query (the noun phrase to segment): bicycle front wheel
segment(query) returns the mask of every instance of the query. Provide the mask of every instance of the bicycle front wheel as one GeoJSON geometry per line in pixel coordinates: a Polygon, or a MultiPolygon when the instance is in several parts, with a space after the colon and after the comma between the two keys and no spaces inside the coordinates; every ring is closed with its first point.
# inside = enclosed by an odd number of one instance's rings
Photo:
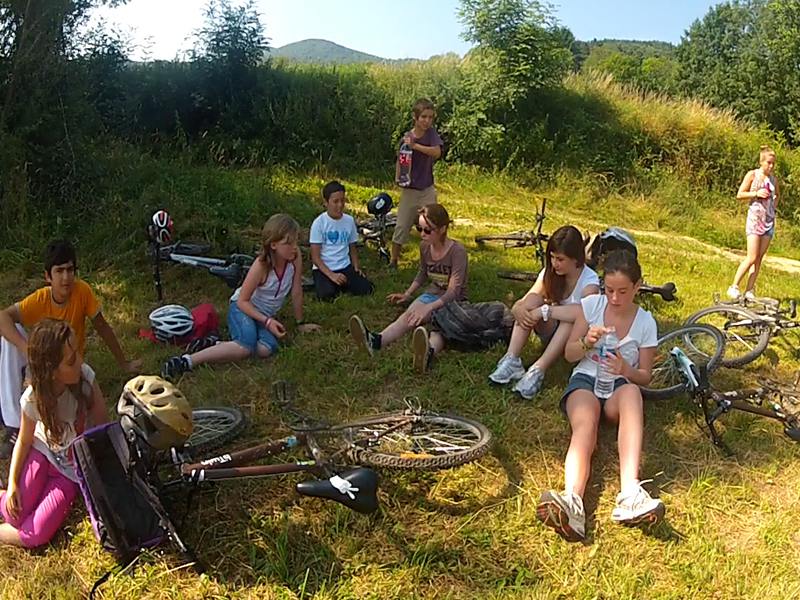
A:
{"type": "Polygon", "coordinates": [[[705,324],[714,326],[721,331],[725,339],[725,350],[721,362],[723,366],[731,368],[743,366],[753,361],[761,355],[767,347],[771,333],[770,325],[753,312],[736,306],[718,305],[703,309],[688,317],[685,324],[705,324]]]}
{"type": "Polygon", "coordinates": [[[198,457],[225,444],[238,436],[245,426],[246,420],[243,414],[239,409],[231,407],[215,407],[213,408],[202,408],[192,410],[193,431],[186,443],[185,448],[193,457],[198,457]]]}
{"type": "Polygon", "coordinates": [[[698,366],[704,366],[709,373],[720,365],[725,347],[725,340],[721,332],[713,326],[694,324],[679,328],[664,335],[658,341],[653,365],[651,382],[646,386],[640,387],[644,398],[654,400],[668,399],[686,390],[686,382],[670,353],[673,348],[678,347],[698,366]]]}
{"type": "Polygon", "coordinates": [[[455,467],[477,460],[488,451],[492,435],[482,423],[458,416],[429,413],[410,415],[399,412],[381,415],[335,427],[350,443],[356,446],[354,459],[360,464],[387,468],[431,471],[455,467]]]}

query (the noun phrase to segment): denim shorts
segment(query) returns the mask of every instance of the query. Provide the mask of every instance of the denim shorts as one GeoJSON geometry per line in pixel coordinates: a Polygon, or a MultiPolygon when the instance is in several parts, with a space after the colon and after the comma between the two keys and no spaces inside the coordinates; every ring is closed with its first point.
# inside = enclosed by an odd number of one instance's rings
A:
{"type": "MultiPolygon", "coordinates": [[[[562,413],[567,414],[566,409],[567,399],[573,391],[580,390],[586,390],[594,393],[595,378],[587,374],[579,372],[572,375],[562,396],[559,405],[562,413]]],[[[624,378],[619,378],[615,379],[613,390],[615,391],[620,387],[629,382],[624,378]]],[[[602,409],[608,398],[598,398],[602,409]]]]}
{"type": "Polygon", "coordinates": [[[435,302],[439,297],[438,295],[430,293],[424,293],[417,297],[415,301],[418,301],[424,304],[429,304],[435,302]]]}
{"type": "Polygon", "coordinates": [[[249,350],[251,354],[255,354],[257,342],[267,348],[271,354],[277,353],[279,346],[277,338],[265,328],[263,323],[258,323],[239,309],[236,302],[230,302],[227,320],[231,338],[240,345],[249,350]]]}

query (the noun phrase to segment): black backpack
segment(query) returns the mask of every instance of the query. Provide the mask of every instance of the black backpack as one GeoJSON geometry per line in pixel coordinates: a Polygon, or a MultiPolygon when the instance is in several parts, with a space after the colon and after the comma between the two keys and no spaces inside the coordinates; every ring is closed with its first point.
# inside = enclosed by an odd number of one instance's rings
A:
{"type": "MultiPolygon", "coordinates": [[[[137,460],[137,456],[119,423],[113,422],[89,429],[73,441],[72,448],[79,485],[96,537],[103,547],[117,558],[118,563],[126,565],[132,563],[143,549],[154,547],[170,539],[176,543],[184,553],[191,557],[191,553],[179,539],[167,512],[153,489],[145,480],[145,465],[137,460]]],[[[96,582],[90,595],[112,574],[111,570],[96,582]]]]}

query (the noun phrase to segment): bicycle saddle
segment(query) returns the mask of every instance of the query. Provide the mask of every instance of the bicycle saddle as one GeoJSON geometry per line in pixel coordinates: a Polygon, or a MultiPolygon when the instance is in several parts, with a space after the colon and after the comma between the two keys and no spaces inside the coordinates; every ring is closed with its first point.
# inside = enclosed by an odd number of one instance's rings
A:
{"type": "Polygon", "coordinates": [[[208,268],[210,273],[221,278],[231,288],[235,288],[239,286],[242,280],[242,266],[236,263],[232,263],[226,266],[212,266],[208,268]]]}
{"type": "Polygon", "coordinates": [[[377,495],[378,477],[376,472],[367,468],[355,468],[343,472],[328,479],[305,481],[296,484],[296,491],[302,495],[334,500],[349,508],[363,514],[374,512],[378,507],[377,495]]]}

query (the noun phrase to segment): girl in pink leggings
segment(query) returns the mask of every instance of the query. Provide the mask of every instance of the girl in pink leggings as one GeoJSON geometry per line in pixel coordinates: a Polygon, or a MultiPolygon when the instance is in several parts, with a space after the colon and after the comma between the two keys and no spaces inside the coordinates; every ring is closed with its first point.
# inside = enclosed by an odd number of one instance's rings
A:
{"type": "Polygon", "coordinates": [[[8,489],[0,492],[0,512],[5,522],[0,525],[0,542],[32,548],[49,542],[61,526],[78,491],[77,481],[69,444],[88,426],[107,422],[105,402],[91,368],[84,363],[74,333],[67,322],[46,319],[35,325],[28,342],[28,363],[30,384],[21,397],[22,419],[10,466],[8,489]]]}

